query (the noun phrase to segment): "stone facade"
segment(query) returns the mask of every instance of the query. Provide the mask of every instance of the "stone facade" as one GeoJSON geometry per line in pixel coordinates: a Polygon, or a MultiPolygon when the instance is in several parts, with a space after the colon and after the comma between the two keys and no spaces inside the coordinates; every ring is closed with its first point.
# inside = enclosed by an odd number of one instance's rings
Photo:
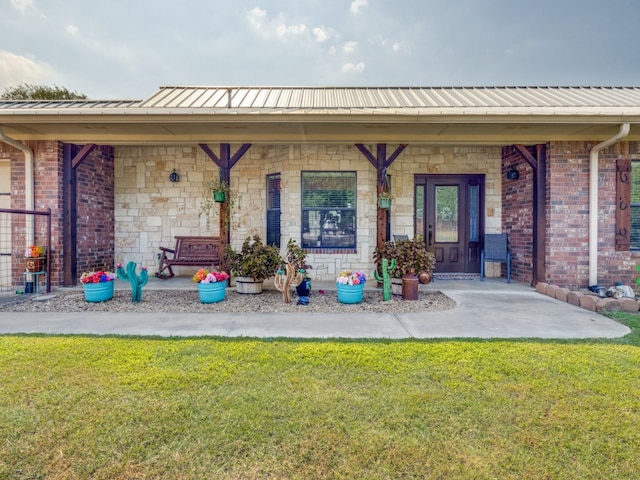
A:
{"type": "MultiPolygon", "coordinates": [[[[301,174],[302,170],[355,171],[357,176],[357,248],[355,253],[334,252],[310,254],[308,260],[313,267],[312,277],[321,280],[333,280],[341,269],[358,269],[373,274],[372,252],[375,247],[376,229],[376,170],[353,145],[253,145],[231,171],[231,188],[237,195],[237,206],[231,217],[231,244],[238,248],[248,235],[258,234],[266,239],[266,175],[277,173],[281,174],[281,246],[285,245],[290,237],[301,243],[301,174]]],[[[219,223],[215,215],[207,228],[206,220],[199,215],[207,183],[218,176],[218,168],[198,146],[167,147],[117,147],[115,154],[115,228],[116,242],[115,255],[118,262],[136,261],[154,271],[157,263],[158,246],[173,246],[175,235],[219,235],[219,223]],[[169,176],[174,168],[180,175],[179,183],[170,183],[169,176]]],[[[414,174],[436,173],[445,174],[486,174],[485,231],[501,232],[501,212],[500,149],[495,147],[431,147],[409,146],[392,165],[388,173],[392,176],[394,201],[391,213],[391,232],[413,236],[413,198],[414,174]]],[[[182,268],[178,274],[189,274],[194,269],[182,268]]],[[[235,152],[239,146],[233,144],[230,149],[235,152]]],[[[214,215],[218,207],[214,205],[214,215]]]]}

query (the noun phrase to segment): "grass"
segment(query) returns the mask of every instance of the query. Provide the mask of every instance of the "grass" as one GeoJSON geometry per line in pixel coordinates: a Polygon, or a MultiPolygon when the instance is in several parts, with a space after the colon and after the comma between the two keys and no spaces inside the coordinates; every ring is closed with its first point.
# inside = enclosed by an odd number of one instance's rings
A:
{"type": "Polygon", "coordinates": [[[614,341],[295,341],[240,339],[166,339],[114,337],[0,336],[0,479],[125,479],[138,478],[185,479],[355,479],[592,479],[632,479],[640,472],[640,383],[639,316],[628,315],[617,318],[632,327],[633,334],[614,341]]]}

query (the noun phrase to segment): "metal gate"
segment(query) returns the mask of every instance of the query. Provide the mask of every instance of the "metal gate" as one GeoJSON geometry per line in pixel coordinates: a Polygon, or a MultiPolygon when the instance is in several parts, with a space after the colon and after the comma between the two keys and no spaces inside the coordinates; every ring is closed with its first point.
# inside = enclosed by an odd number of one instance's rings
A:
{"type": "Polygon", "coordinates": [[[24,293],[39,293],[43,291],[50,292],[52,255],[51,248],[51,210],[43,211],[36,211],[0,208],[0,297],[5,298],[24,293]],[[36,271],[27,271],[26,252],[31,245],[42,247],[44,260],[36,271]]]}

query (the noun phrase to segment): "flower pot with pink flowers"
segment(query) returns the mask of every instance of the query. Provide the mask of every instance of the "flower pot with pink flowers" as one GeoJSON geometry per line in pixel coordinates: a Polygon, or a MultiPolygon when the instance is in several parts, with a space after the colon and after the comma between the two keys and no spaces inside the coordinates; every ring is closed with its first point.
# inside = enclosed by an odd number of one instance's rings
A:
{"type": "Polygon", "coordinates": [[[199,269],[193,277],[193,281],[197,283],[200,301],[203,303],[215,303],[223,301],[226,297],[227,280],[229,279],[229,274],[225,272],[211,271],[204,269],[199,269]]]}

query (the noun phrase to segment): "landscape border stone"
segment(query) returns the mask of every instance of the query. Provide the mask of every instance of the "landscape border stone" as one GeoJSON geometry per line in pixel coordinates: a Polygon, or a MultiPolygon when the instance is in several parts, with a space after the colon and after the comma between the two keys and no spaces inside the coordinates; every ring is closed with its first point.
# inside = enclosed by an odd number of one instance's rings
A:
{"type": "Polygon", "coordinates": [[[625,297],[616,299],[611,297],[601,298],[594,294],[588,294],[578,291],[574,291],[567,288],[558,287],[544,282],[538,282],[535,287],[537,292],[558,300],[592,311],[600,313],[605,312],[614,312],[637,313],[640,311],[640,302],[636,299],[625,297]]]}

